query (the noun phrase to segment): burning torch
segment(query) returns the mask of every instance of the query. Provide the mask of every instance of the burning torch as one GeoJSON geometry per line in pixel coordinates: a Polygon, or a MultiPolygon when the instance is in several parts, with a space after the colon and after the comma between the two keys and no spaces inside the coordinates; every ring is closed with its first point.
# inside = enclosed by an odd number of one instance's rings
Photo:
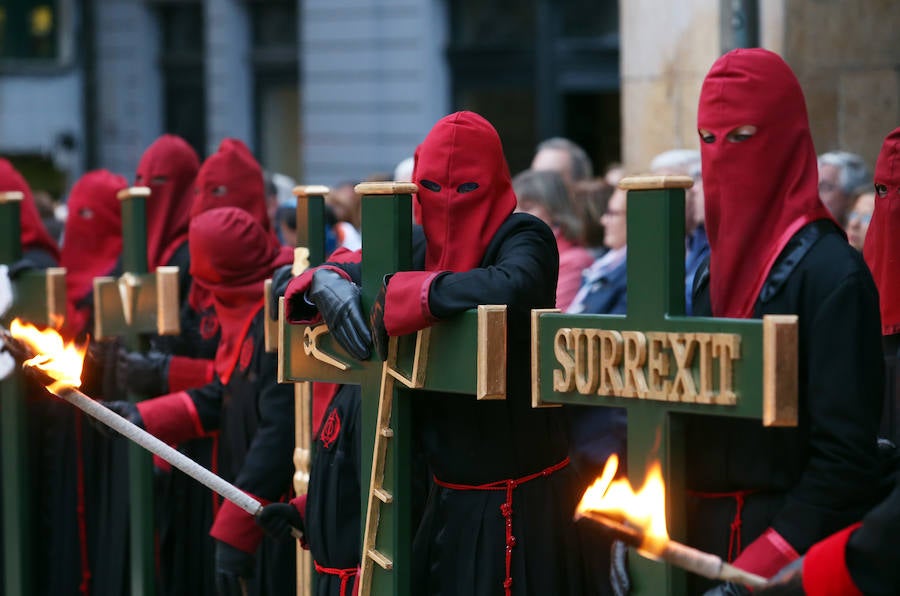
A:
{"type": "MultiPolygon", "coordinates": [[[[29,324],[23,324],[16,318],[8,331],[0,327],[0,339],[6,350],[18,361],[23,361],[23,368],[29,375],[45,385],[49,392],[77,407],[88,415],[154,454],[255,517],[260,513],[263,507],[260,502],[142,429],[89,397],[77,389],[81,384],[81,373],[87,345],[77,346],[73,341],[65,345],[62,338],[54,329],[41,330],[29,324]]],[[[303,537],[299,530],[292,528],[292,535],[297,538],[303,537]]]]}
{"type": "Polygon", "coordinates": [[[715,555],[701,551],[670,539],[667,532],[665,516],[665,490],[659,463],[652,465],[644,486],[635,493],[627,479],[614,480],[619,459],[613,454],[607,462],[601,475],[587,490],[577,508],[575,519],[586,518],[600,525],[609,533],[629,546],[634,547],[641,555],[656,560],[661,560],[706,578],[743,584],[754,589],[768,584],[766,579],[731,565],[715,555]]]}

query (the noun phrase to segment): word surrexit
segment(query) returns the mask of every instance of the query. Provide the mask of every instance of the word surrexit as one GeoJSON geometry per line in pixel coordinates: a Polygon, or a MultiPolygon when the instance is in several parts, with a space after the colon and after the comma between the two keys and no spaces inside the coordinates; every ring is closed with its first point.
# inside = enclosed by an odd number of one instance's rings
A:
{"type": "Polygon", "coordinates": [[[576,391],[580,394],[719,405],[736,405],[737,397],[734,388],[734,361],[740,358],[740,335],[724,333],[686,333],[623,331],[598,329],[560,328],[554,338],[554,352],[559,367],[553,370],[553,390],[562,393],[576,391]],[[694,359],[698,359],[696,378],[694,372],[694,359]]]}

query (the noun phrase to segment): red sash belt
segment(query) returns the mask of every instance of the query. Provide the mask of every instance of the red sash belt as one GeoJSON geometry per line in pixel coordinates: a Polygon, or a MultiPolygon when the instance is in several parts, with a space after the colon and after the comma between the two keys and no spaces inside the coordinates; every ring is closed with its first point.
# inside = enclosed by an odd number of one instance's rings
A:
{"type": "Polygon", "coordinates": [[[742,547],[741,538],[742,514],[745,496],[758,492],[757,490],[742,490],[730,492],[700,492],[687,490],[687,494],[691,496],[703,499],[728,498],[733,498],[736,502],[736,513],[730,525],[728,556],[728,562],[731,563],[740,555],[742,547]]]}
{"type": "Polygon", "coordinates": [[[333,575],[340,577],[340,592],[341,596],[346,595],[346,588],[350,579],[355,577],[358,572],[358,568],[332,568],[321,566],[318,562],[314,561],[315,569],[318,573],[333,575]]]}
{"type": "Polygon", "coordinates": [[[437,485],[454,490],[501,491],[506,490],[506,501],[500,506],[500,510],[505,520],[506,532],[506,544],[505,555],[506,577],[503,584],[506,596],[510,596],[512,583],[511,572],[511,557],[516,541],[512,528],[512,518],[513,490],[523,484],[540,477],[546,477],[555,472],[564,468],[571,462],[568,456],[563,460],[539,472],[515,479],[507,479],[479,485],[470,485],[451,483],[442,481],[435,476],[434,480],[437,485]]]}

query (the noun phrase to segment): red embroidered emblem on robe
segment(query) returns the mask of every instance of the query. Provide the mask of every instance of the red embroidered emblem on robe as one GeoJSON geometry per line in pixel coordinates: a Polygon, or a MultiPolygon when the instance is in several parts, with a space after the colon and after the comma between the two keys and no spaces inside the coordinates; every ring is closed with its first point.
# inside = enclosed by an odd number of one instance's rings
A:
{"type": "Polygon", "coordinates": [[[327,418],[323,426],[319,437],[323,447],[328,448],[333,444],[340,434],[341,422],[340,418],[336,409],[333,409],[327,418]]]}
{"type": "Polygon", "coordinates": [[[241,370],[246,370],[250,364],[253,354],[253,343],[252,338],[248,337],[243,342],[239,359],[239,363],[241,370]]]}
{"type": "Polygon", "coordinates": [[[215,336],[219,329],[219,320],[213,312],[206,312],[202,317],[199,330],[202,338],[208,340],[215,336]]]}

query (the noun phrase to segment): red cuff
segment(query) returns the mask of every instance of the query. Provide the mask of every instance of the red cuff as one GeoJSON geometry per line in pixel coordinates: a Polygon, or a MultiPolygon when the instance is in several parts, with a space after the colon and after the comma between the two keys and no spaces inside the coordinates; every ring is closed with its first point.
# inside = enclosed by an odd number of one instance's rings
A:
{"type": "Polygon", "coordinates": [[[807,596],[862,596],[862,592],[857,588],[853,582],[846,565],[845,549],[850,536],[862,524],[858,523],[836,533],[812,546],[806,555],[804,560],[802,577],[804,590],[807,596]]]}
{"type": "Polygon", "coordinates": [[[145,429],[158,438],[168,444],[177,444],[187,440],[204,436],[206,433],[201,423],[196,407],[188,394],[183,391],[139,402],[137,406],[143,420],[145,429]]]}
{"type": "Polygon", "coordinates": [[[747,546],[733,564],[738,568],[769,578],[773,577],[781,568],[799,557],[795,549],[779,534],[774,529],[769,528],[762,535],[747,546]]]}
{"type": "Polygon", "coordinates": [[[172,466],[169,462],[154,454],[153,457],[153,461],[154,467],[162,472],[166,473],[170,473],[172,470],[172,466]]]}
{"type": "Polygon", "coordinates": [[[316,314],[312,319],[308,314],[301,309],[294,308],[294,304],[304,304],[306,299],[305,294],[309,288],[312,282],[312,278],[315,272],[320,269],[327,269],[337,273],[349,281],[352,281],[348,273],[342,269],[328,265],[323,266],[307,269],[300,275],[292,279],[288,284],[284,292],[285,302],[285,314],[289,323],[311,323],[316,321],[320,315],[316,314]]]}
{"type": "Polygon", "coordinates": [[[168,376],[169,392],[178,392],[193,388],[197,388],[212,382],[214,375],[214,359],[199,359],[180,356],[172,356],[169,362],[168,376]]]}
{"type": "MultiPolygon", "coordinates": [[[[264,532],[256,523],[254,517],[231,502],[226,500],[220,508],[209,533],[212,537],[233,547],[250,554],[254,553],[264,537],[264,532]]],[[[263,506],[267,505],[271,502],[248,493],[247,494],[260,501],[263,506]]]]}
{"type": "Polygon", "coordinates": [[[438,271],[416,271],[414,272],[399,272],[392,275],[388,284],[385,305],[384,321],[386,330],[390,336],[400,336],[409,334],[430,326],[438,320],[432,315],[429,305],[429,298],[430,286],[436,276],[444,272],[438,271]]]}

